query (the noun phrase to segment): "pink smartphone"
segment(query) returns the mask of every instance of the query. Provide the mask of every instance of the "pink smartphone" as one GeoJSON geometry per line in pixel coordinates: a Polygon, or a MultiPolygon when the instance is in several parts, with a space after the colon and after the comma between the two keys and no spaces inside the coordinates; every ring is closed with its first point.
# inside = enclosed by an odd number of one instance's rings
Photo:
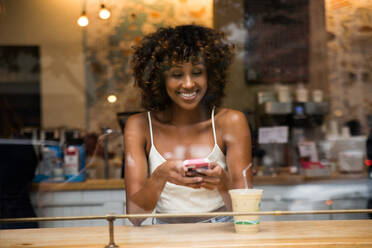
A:
{"type": "Polygon", "coordinates": [[[187,168],[186,176],[192,176],[199,175],[203,175],[203,174],[196,171],[198,169],[208,169],[209,164],[209,160],[204,158],[200,158],[196,159],[191,159],[183,161],[184,166],[187,168]]]}

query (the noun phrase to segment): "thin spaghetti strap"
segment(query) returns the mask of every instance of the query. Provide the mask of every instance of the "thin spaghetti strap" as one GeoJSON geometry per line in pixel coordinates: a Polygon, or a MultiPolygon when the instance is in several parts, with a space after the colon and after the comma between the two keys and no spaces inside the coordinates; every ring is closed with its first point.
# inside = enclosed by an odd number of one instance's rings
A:
{"type": "Polygon", "coordinates": [[[152,125],[150,111],[147,112],[148,116],[149,126],[150,131],[151,145],[154,146],[153,138],[152,125]]]}
{"type": "Polygon", "coordinates": [[[214,118],[214,114],[215,106],[213,106],[212,111],[211,118],[212,122],[212,126],[214,139],[215,145],[217,145],[216,133],[215,128],[214,118]]]}

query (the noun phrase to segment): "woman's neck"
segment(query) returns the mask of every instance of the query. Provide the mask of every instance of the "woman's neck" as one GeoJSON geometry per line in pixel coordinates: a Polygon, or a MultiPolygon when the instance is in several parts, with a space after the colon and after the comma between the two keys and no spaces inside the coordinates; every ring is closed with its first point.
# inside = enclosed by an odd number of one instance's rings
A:
{"type": "Polygon", "coordinates": [[[174,105],[168,109],[164,111],[164,115],[163,115],[169,124],[177,126],[181,126],[195,124],[209,119],[210,118],[210,114],[208,110],[209,109],[204,106],[199,106],[196,108],[191,110],[187,110],[174,105]]]}

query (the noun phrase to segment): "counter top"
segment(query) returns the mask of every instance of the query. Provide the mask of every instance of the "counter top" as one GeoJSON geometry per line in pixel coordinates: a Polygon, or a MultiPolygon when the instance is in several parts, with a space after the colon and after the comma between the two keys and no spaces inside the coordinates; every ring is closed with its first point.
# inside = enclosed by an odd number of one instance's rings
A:
{"type": "MultiPolygon", "coordinates": [[[[107,190],[124,189],[125,187],[123,179],[90,179],[84,182],[59,183],[49,182],[39,183],[35,183],[31,186],[33,191],[67,191],[90,190],[107,190]]],[[[307,183],[312,182],[317,182],[331,180],[359,179],[363,179],[367,178],[367,174],[360,174],[335,174],[331,176],[327,177],[323,177],[309,178],[303,175],[288,175],[288,174],[273,176],[253,176],[253,185],[294,185],[307,183]]]]}
{"type": "Polygon", "coordinates": [[[299,184],[319,182],[326,181],[345,180],[356,179],[367,179],[367,173],[344,173],[346,174],[338,173],[334,173],[333,175],[327,176],[312,177],[308,177],[304,175],[285,174],[281,174],[274,176],[253,176],[253,185],[295,185],[299,184]]]}
{"type": "Polygon", "coordinates": [[[39,191],[43,192],[52,191],[52,192],[57,191],[70,191],[93,190],[105,190],[120,189],[124,189],[125,185],[124,184],[124,179],[90,179],[83,182],[56,183],[52,182],[33,183],[32,188],[33,191],[39,191]]]}
{"type": "MultiPolygon", "coordinates": [[[[253,234],[238,234],[234,232],[233,223],[174,224],[154,225],[137,227],[129,226],[115,226],[114,233],[114,241],[120,248],[129,247],[204,247],[235,247],[290,247],[303,248],[316,247],[320,248],[331,247],[343,248],[360,247],[372,247],[372,220],[333,220],[329,221],[289,221],[261,222],[260,232],[253,234]]],[[[0,231],[1,248],[22,247],[41,247],[56,248],[64,247],[68,248],[83,247],[89,248],[93,247],[102,248],[109,243],[108,226],[98,227],[60,228],[6,230],[0,231]]]]}

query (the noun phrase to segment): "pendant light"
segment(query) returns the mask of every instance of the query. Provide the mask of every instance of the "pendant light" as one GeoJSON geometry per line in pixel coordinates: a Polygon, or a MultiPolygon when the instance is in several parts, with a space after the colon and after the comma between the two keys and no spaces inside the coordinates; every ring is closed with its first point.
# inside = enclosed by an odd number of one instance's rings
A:
{"type": "Polygon", "coordinates": [[[117,96],[115,94],[111,94],[107,96],[107,101],[110,103],[115,103],[117,100],[117,96]]]}
{"type": "Polygon", "coordinates": [[[109,9],[106,8],[104,4],[101,4],[101,8],[99,12],[99,17],[104,20],[108,19],[109,17],[110,19],[111,13],[109,10],[109,9]]]}
{"type": "Polygon", "coordinates": [[[78,25],[82,27],[86,27],[89,23],[88,16],[87,18],[86,11],[82,11],[82,13],[80,17],[79,17],[77,21],[78,25]]]}

